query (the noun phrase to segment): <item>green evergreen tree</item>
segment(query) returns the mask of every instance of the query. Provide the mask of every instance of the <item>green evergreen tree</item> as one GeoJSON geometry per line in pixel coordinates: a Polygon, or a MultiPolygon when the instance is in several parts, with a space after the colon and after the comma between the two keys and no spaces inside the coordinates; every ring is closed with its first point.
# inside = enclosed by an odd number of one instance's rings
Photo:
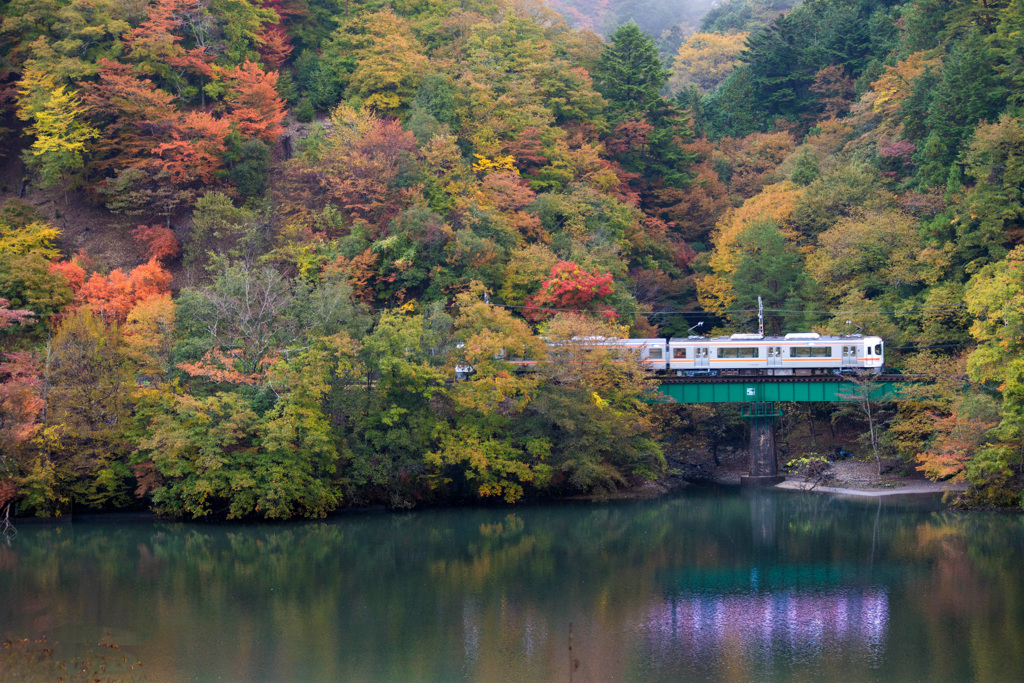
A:
{"type": "Polygon", "coordinates": [[[820,176],[820,172],[818,162],[815,156],[806,149],[797,158],[791,177],[792,181],[802,186],[808,185],[820,176]]]}
{"type": "MultiPolygon", "coordinates": [[[[808,283],[800,257],[786,241],[776,225],[768,220],[751,223],[741,234],[742,256],[732,277],[733,290],[736,297],[735,307],[739,309],[756,310],[759,295],[765,308],[780,311],[800,311],[806,307],[805,295],[808,283]]],[[[765,316],[765,329],[768,334],[779,334],[799,327],[804,322],[801,313],[782,313],[769,311],[765,316]]],[[[751,314],[745,314],[739,317],[739,322],[749,322],[755,317],[751,314]]]]}
{"type": "Polygon", "coordinates": [[[620,120],[631,114],[659,110],[664,107],[661,92],[667,83],[670,73],[660,61],[655,41],[632,20],[617,29],[610,37],[610,42],[602,53],[595,79],[596,88],[608,101],[610,107],[620,120]]]}
{"type": "Polygon", "coordinates": [[[707,136],[712,139],[718,139],[722,137],[743,137],[753,132],[766,130],[769,122],[763,107],[758,106],[753,87],[750,67],[740,66],[734,70],[716,90],[705,97],[703,104],[707,126],[707,136]]]}
{"type": "Polygon", "coordinates": [[[615,157],[627,170],[643,175],[648,188],[665,185],[678,188],[683,187],[689,182],[688,167],[694,157],[683,150],[681,141],[693,135],[688,123],[677,109],[661,95],[671,73],[660,62],[655,41],[634,22],[630,21],[617,29],[602,53],[595,77],[595,86],[608,101],[610,122],[619,126],[612,133],[623,149],[615,157]]]}
{"type": "Polygon", "coordinates": [[[933,49],[940,45],[940,37],[945,26],[947,14],[950,8],[949,0],[918,0],[902,6],[900,10],[900,20],[904,28],[900,37],[899,56],[903,58],[915,52],[933,49]]]}
{"type": "Polygon", "coordinates": [[[943,65],[941,82],[936,86],[926,125],[930,133],[921,157],[922,181],[931,186],[946,184],[949,175],[948,168],[954,161],[980,121],[995,119],[1005,101],[1006,91],[996,74],[992,55],[978,31],[973,31],[954,47],[943,65]]]}
{"type": "MultiPolygon", "coordinates": [[[[808,125],[818,118],[820,94],[810,90],[819,71],[827,66],[839,66],[849,76],[856,80],[871,66],[888,55],[874,53],[876,49],[886,50],[892,41],[891,22],[887,24],[883,11],[892,3],[888,0],[811,0],[777,18],[771,24],[748,37],[748,48],[739,56],[750,71],[746,74],[755,105],[760,111],[759,118],[772,122],[779,117],[808,125]],[[882,14],[872,19],[881,10],[882,14]]],[[[748,129],[736,132],[744,136],[758,129],[748,129]]]]}
{"type": "Polygon", "coordinates": [[[915,142],[918,147],[922,147],[928,135],[926,123],[934,94],[935,87],[939,82],[939,76],[930,68],[926,68],[924,72],[914,81],[911,87],[911,95],[902,106],[904,130],[904,138],[915,142]]]}

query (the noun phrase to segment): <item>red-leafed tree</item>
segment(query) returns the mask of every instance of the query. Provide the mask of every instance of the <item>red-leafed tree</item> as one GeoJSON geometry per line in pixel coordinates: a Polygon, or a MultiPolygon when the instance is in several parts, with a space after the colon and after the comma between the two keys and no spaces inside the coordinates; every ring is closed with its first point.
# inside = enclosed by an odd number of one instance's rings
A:
{"type": "Polygon", "coordinates": [[[538,127],[528,126],[516,138],[505,145],[504,150],[515,158],[515,165],[519,170],[527,173],[550,162],[545,153],[543,140],[541,138],[542,132],[538,127]]]}
{"type": "Polygon", "coordinates": [[[605,142],[607,151],[614,156],[624,158],[642,158],[647,156],[650,151],[650,144],[649,137],[655,128],[648,121],[642,120],[629,120],[617,126],[605,142]]]}
{"type": "Polygon", "coordinates": [[[284,131],[281,124],[285,116],[285,108],[283,100],[279,96],[276,88],[278,72],[265,72],[256,64],[247,60],[243,65],[225,72],[224,77],[229,89],[224,97],[231,109],[225,118],[247,137],[257,137],[269,144],[273,145],[284,131]]]}
{"type": "Polygon", "coordinates": [[[174,234],[173,230],[165,226],[157,225],[148,226],[140,225],[132,233],[134,238],[145,246],[151,260],[167,262],[174,259],[180,252],[180,245],[174,234]]]}
{"type": "MultiPolygon", "coordinates": [[[[31,438],[39,428],[44,402],[38,393],[41,382],[41,363],[29,352],[9,352],[0,355],[0,458],[17,454],[21,444],[31,438]]],[[[31,310],[11,310],[6,299],[0,298],[0,328],[33,323],[35,315],[31,310]]],[[[15,482],[0,475],[0,510],[21,496],[15,482]]]]}
{"type": "Polygon", "coordinates": [[[545,280],[537,294],[527,299],[524,314],[530,320],[538,321],[551,317],[560,311],[589,312],[611,321],[619,316],[607,299],[613,292],[611,273],[602,274],[595,268],[592,272],[588,272],[572,261],[562,261],[552,267],[549,279],[545,280]]]}

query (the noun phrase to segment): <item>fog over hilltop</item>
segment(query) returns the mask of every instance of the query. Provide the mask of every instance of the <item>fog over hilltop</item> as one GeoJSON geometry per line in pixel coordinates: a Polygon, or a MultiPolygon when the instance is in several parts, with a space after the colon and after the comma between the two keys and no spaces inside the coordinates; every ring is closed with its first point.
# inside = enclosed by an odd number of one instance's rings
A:
{"type": "Polygon", "coordinates": [[[749,31],[769,23],[775,16],[797,4],[797,0],[551,0],[552,6],[563,15],[573,27],[592,30],[603,35],[609,35],[620,25],[632,19],[656,39],[664,59],[673,56],[681,43],[690,35],[699,31],[749,31]]]}

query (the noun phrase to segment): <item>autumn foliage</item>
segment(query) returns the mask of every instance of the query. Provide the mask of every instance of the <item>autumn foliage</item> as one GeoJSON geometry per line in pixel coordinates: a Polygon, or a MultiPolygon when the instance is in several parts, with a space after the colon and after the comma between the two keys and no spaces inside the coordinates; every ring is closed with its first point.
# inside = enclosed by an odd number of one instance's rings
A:
{"type": "Polygon", "coordinates": [[[552,316],[561,311],[571,312],[590,311],[608,320],[615,320],[619,315],[608,302],[607,297],[613,293],[611,273],[601,274],[596,268],[589,273],[574,262],[564,261],[552,266],[549,279],[544,281],[539,292],[527,300],[524,313],[530,320],[541,320],[552,316]]]}
{"type": "Polygon", "coordinates": [[[962,406],[956,406],[949,415],[930,414],[937,435],[931,447],[917,455],[917,469],[933,480],[948,480],[959,483],[965,481],[965,470],[979,446],[983,444],[985,434],[997,424],[965,415],[962,406]]]}
{"type": "Polygon", "coordinates": [[[161,261],[171,261],[180,254],[180,245],[174,234],[173,230],[165,226],[155,225],[150,226],[140,225],[131,233],[136,240],[145,245],[150,260],[161,261]]]}
{"type": "Polygon", "coordinates": [[[266,143],[274,144],[283,131],[281,124],[285,116],[284,102],[278,95],[276,87],[278,76],[277,72],[265,72],[255,63],[248,61],[232,70],[224,72],[223,78],[229,88],[225,98],[230,108],[226,118],[227,122],[238,129],[244,136],[262,139],[266,143]]]}
{"type": "Polygon", "coordinates": [[[80,255],[70,260],[54,263],[50,265],[51,272],[64,276],[75,292],[74,307],[85,306],[108,321],[124,322],[132,309],[140,302],[152,297],[167,294],[173,276],[154,258],[126,273],[118,268],[105,275],[99,272],[93,272],[86,277],[86,271],[80,263],[80,255]]]}
{"type": "MultiPolygon", "coordinates": [[[[719,2],[704,20],[662,1],[618,27],[630,7],[601,0],[556,1],[571,19],[608,35],[576,30],[539,3],[341,3],[288,0],[186,0],[23,2],[0,7],[5,60],[0,98],[20,125],[0,128],[5,153],[20,153],[28,179],[0,207],[0,479],[0,497],[27,513],[124,506],[134,490],[167,515],[320,516],[345,501],[405,507],[434,498],[523,497],[629,486],[662,472],[661,440],[641,398],[649,383],[639,364],[588,348],[588,337],[752,333],[761,303],[767,331],[881,335],[899,367],[908,346],[970,356],[940,399],[922,395],[878,412],[883,446],[933,478],[962,478],[998,505],[1020,499],[1024,379],[1021,309],[1024,227],[1024,65],[1019,44],[1021,3],[861,2],[719,2]],[[508,358],[547,355],[552,338],[562,359],[521,373],[508,358]],[[452,384],[455,366],[473,382],[452,384]]],[[[839,410],[828,433],[842,439],[858,430],[861,417],[839,410]]],[[[824,415],[808,410],[812,441],[824,415]]],[[[705,446],[734,438],[720,430],[705,446]]]]}

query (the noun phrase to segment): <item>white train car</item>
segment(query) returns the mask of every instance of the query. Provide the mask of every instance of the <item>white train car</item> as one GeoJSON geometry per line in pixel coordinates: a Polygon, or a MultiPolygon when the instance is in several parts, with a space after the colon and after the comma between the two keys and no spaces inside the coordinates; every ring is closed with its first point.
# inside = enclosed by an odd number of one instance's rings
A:
{"type": "Polygon", "coordinates": [[[817,333],[794,333],[779,337],[765,337],[755,334],[735,334],[728,337],[701,337],[673,338],[668,341],[666,352],[668,372],[681,376],[731,376],[758,375],[779,376],[837,374],[867,371],[876,374],[882,370],[884,359],[884,342],[880,337],[856,335],[824,336],[817,333]]]}
{"type": "MultiPolygon", "coordinates": [[[[869,372],[875,374],[880,373],[884,364],[884,342],[880,337],[856,335],[824,336],[817,333],[793,333],[780,337],[767,337],[756,334],[734,334],[728,337],[709,337],[622,339],[597,337],[580,340],[586,345],[620,347],[639,354],[639,361],[651,372],[693,377],[708,376],[803,376],[869,372]]],[[[508,354],[502,351],[494,358],[506,360],[518,371],[536,370],[537,360],[508,354]]],[[[467,379],[474,369],[464,363],[455,366],[457,379],[467,379]]]]}
{"type": "Polygon", "coordinates": [[[667,359],[666,340],[662,338],[640,338],[638,339],[626,339],[610,340],[606,343],[619,347],[623,347],[631,351],[639,351],[639,360],[647,370],[661,372],[667,370],[667,359]]]}

